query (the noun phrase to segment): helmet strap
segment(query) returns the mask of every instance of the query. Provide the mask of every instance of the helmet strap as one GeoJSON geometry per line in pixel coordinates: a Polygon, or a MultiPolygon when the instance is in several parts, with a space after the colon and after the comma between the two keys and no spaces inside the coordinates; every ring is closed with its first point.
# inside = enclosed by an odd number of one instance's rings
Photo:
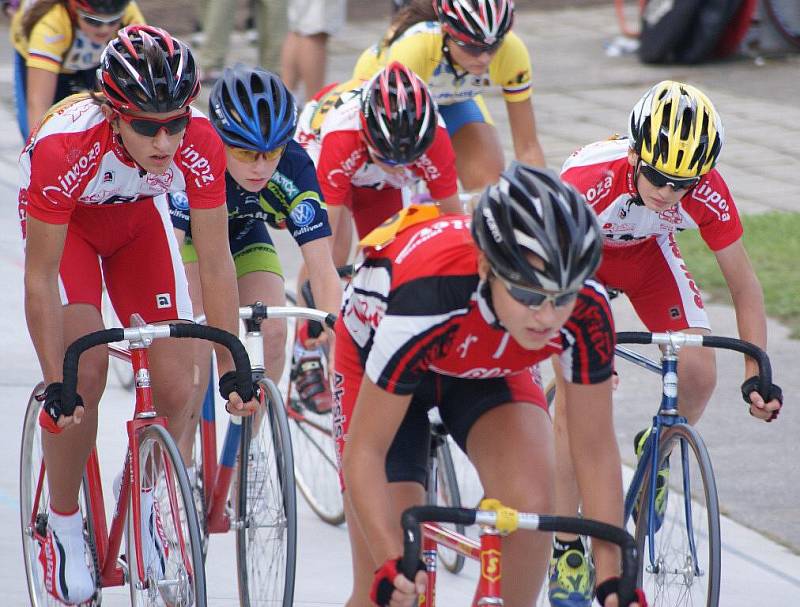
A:
{"type": "Polygon", "coordinates": [[[628,204],[635,206],[644,206],[643,200],[638,190],[638,180],[640,173],[640,167],[642,162],[641,157],[639,157],[635,166],[633,169],[633,189],[635,193],[633,197],[629,199],[628,204]]]}
{"type": "Polygon", "coordinates": [[[478,293],[479,297],[485,302],[494,319],[491,324],[492,328],[505,331],[506,329],[502,324],[499,319],[494,306],[491,290],[490,277],[488,276],[479,283],[478,293]]]}

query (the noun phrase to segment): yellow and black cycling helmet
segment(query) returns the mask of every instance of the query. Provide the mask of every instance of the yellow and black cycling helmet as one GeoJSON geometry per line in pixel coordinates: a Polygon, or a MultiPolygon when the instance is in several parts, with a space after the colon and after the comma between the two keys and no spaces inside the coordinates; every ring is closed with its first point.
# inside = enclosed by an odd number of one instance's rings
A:
{"type": "Polygon", "coordinates": [[[724,132],[721,120],[713,105],[706,95],[694,86],[674,81],[665,80],[652,87],[637,103],[630,114],[629,131],[631,146],[643,161],[664,174],[680,178],[690,178],[705,175],[716,165],[723,143],[724,132]]]}

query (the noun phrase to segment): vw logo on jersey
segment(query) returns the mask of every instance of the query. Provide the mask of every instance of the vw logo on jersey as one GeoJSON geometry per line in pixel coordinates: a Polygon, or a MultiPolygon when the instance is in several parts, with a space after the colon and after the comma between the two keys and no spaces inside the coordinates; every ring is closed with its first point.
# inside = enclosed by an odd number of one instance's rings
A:
{"type": "Polygon", "coordinates": [[[290,215],[294,223],[298,227],[304,227],[310,224],[315,219],[315,212],[314,207],[309,203],[304,201],[300,203],[291,211],[290,215]]]}
{"type": "Polygon", "coordinates": [[[189,201],[188,197],[184,191],[179,191],[171,193],[171,199],[173,207],[179,210],[184,210],[184,211],[189,209],[189,201]]]}

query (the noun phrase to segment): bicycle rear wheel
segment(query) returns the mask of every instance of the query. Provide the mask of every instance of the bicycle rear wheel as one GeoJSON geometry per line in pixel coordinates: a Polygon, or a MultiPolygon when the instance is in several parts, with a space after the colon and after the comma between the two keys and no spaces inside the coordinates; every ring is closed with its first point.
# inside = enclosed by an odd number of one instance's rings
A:
{"type": "Polygon", "coordinates": [[[128,513],[127,553],[129,581],[132,605],[143,607],[167,605],[171,607],[184,606],[206,607],[207,602],[202,545],[194,499],[183,462],[172,438],[163,426],[153,425],[143,429],[139,436],[138,460],[139,464],[141,494],[152,498],[152,512],[144,512],[140,521],[136,523],[131,504],[128,513]],[[141,546],[144,575],[140,577],[138,570],[138,558],[135,547],[135,537],[142,537],[144,545],[150,533],[162,547],[157,555],[141,546]]]}
{"type": "Polygon", "coordinates": [[[238,493],[236,501],[236,537],[239,598],[242,606],[280,605],[289,607],[293,604],[296,560],[296,530],[297,520],[294,469],[291,439],[288,424],[280,395],[273,383],[266,380],[262,383],[265,407],[259,409],[264,413],[255,418],[251,416],[243,420],[238,469],[238,493]]]}
{"type": "MultiPolygon", "coordinates": [[[[27,583],[31,605],[35,607],[62,607],[63,603],[53,598],[45,588],[43,574],[38,558],[41,542],[47,531],[47,522],[49,502],[49,492],[41,442],[42,430],[38,423],[38,418],[42,403],[35,397],[44,390],[44,384],[40,383],[33,391],[29,400],[24,418],[20,458],[20,518],[22,534],[23,555],[26,572],[27,583]],[[36,504],[36,513],[32,512],[36,504]]],[[[87,546],[86,559],[96,585],[99,578],[99,568],[94,550],[95,540],[87,483],[84,477],[79,498],[79,506],[84,522],[84,538],[87,546]]],[[[94,598],[84,605],[95,606],[101,603],[101,589],[98,588],[94,598]]]]}
{"type": "MultiPolygon", "coordinates": [[[[300,491],[312,510],[324,521],[332,525],[341,525],[344,521],[344,509],[339,479],[332,428],[334,413],[316,414],[303,406],[289,374],[286,374],[285,381],[286,407],[294,452],[295,480],[300,491]]],[[[292,359],[296,321],[291,320],[288,333],[291,337],[287,352],[287,361],[292,359]]],[[[296,304],[294,294],[287,293],[287,300],[292,305],[296,304]]],[[[327,372],[331,367],[324,361],[327,372]]]]}
{"type": "MultiPolygon", "coordinates": [[[[437,505],[460,508],[462,506],[458,481],[448,440],[446,436],[436,450],[437,466],[437,505]]],[[[440,545],[437,549],[437,553],[444,567],[453,574],[457,574],[463,569],[465,562],[464,555],[440,545]]],[[[452,527],[457,533],[464,535],[465,527],[459,524],[453,525],[442,525],[452,527]]]]}
{"type": "Polygon", "coordinates": [[[669,494],[661,528],[655,532],[652,548],[648,539],[648,520],[650,508],[649,483],[650,471],[646,472],[643,479],[644,495],[635,530],[635,535],[641,563],[639,582],[654,607],[696,606],[717,607],[719,601],[721,548],[718,497],[710,458],[701,437],[691,426],[680,424],[663,430],[658,448],[659,466],[669,456],[669,494]]]}

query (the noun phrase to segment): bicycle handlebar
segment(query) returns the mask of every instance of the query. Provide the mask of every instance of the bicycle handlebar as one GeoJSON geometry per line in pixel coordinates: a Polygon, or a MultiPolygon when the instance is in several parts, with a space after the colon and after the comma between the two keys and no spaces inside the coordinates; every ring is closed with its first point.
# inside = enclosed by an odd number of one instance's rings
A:
{"type": "MultiPolygon", "coordinates": [[[[634,602],[637,576],[637,550],[633,537],[623,529],[612,525],[589,519],[535,514],[531,513],[519,513],[519,521],[518,528],[553,532],[558,531],[580,535],[589,535],[601,540],[616,544],[622,549],[622,573],[619,586],[620,606],[625,607],[634,602]]],[[[436,522],[460,524],[465,526],[474,524],[491,525],[495,524],[497,517],[496,511],[434,506],[417,506],[405,510],[401,518],[404,534],[404,551],[401,561],[401,571],[406,578],[413,580],[416,572],[420,553],[422,536],[419,524],[425,522],[436,522]]]]}
{"type": "Polygon", "coordinates": [[[82,353],[95,346],[126,340],[142,343],[147,346],[155,339],[169,337],[202,339],[220,344],[230,351],[235,365],[236,383],[246,393],[240,395],[245,403],[253,398],[252,385],[252,375],[249,357],[243,345],[236,336],[221,329],[204,325],[184,323],[174,323],[166,325],[147,325],[140,327],[106,329],[90,333],[75,340],[67,349],[64,357],[63,372],[62,403],[66,411],[74,410],[76,397],[78,362],[82,353]]]}
{"type": "Polygon", "coordinates": [[[709,335],[690,334],[678,332],[672,333],[625,332],[617,332],[616,339],[618,344],[645,344],[670,345],[677,348],[685,346],[698,346],[730,350],[739,352],[749,356],[756,361],[759,369],[759,387],[758,392],[763,396],[770,394],[772,387],[772,374],[771,365],[768,355],[759,347],[749,342],[734,338],[709,335]]]}
{"type": "Polygon", "coordinates": [[[337,319],[336,315],[312,308],[293,306],[268,306],[260,302],[256,302],[250,306],[241,307],[239,310],[240,319],[247,320],[253,320],[259,323],[265,319],[298,318],[303,318],[323,323],[332,329],[337,319]]]}

